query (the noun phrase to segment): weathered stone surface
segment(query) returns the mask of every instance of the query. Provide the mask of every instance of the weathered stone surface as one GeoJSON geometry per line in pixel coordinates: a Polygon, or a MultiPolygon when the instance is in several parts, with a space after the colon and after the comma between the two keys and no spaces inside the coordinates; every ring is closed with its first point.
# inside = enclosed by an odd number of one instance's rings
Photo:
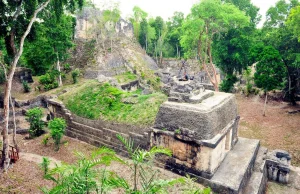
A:
{"type": "Polygon", "coordinates": [[[216,184],[219,185],[218,188],[212,188],[218,193],[233,193],[238,194],[243,188],[249,179],[251,174],[255,159],[259,146],[259,140],[254,140],[243,138],[239,138],[238,142],[232,151],[229,152],[225,159],[220,166],[215,174],[212,178],[211,181],[216,184]]]}
{"type": "Polygon", "coordinates": [[[156,118],[155,128],[162,129],[164,128],[170,131],[175,131],[176,129],[180,129],[184,128],[195,132],[195,138],[200,140],[203,139],[211,139],[221,131],[226,125],[237,117],[237,108],[234,96],[232,94],[220,93],[215,93],[215,95],[209,98],[204,100],[199,104],[182,103],[172,102],[166,102],[162,104],[156,118]]]}
{"type": "Polygon", "coordinates": [[[266,166],[268,173],[268,178],[273,181],[286,184],[289,180],[290,167],[291,161],[291,157],[289,153],[283,150],[273,150],[267,154],[266,166]]]}
{"type": "Polygon", "coordinates": [[[19,80],[21,82],[25,81],[29,83],[33,83],[32,74],[32,70],[27,68],[21,67],[17,67],[15,72],[14,74],[14,78],[18,78],[16,79],[19,80]]]}

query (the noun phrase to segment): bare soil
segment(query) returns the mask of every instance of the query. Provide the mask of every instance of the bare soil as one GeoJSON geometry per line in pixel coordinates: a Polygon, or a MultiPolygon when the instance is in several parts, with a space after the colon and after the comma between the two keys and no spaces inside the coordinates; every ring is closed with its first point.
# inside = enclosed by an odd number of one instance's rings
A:
{"type": "Polygon", "coordinates": [[[300,113],[292,114],[288,114],[289,111],[298,110],[300,109],[300,106],[290,106],[287,102],[269,101],[267,104],[266,116],[263,116],[264,99],[257,96],[250,97],[248,98],[244,96],[236,94],[239,112],[240,118],[241,116],[239,127],[239,136],[243,137],[259,139],[261,140],[261,145],[266,147],[269,149],[280,149],[287,150],[292,156],[292,164],[296,166],[300,166],[300,113]]]}

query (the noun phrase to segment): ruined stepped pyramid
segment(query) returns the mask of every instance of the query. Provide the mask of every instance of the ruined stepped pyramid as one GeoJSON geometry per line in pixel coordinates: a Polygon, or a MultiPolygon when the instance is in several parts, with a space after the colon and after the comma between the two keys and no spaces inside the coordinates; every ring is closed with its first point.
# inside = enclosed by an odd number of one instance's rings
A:
{"type": "MultiPolygon", "coordinates": [[[[135,39],[133,33],[133,25],[121,18],[115,25],[112,40],[112,44],[109,36],[96,39],[92,29],[95,25],[89,20],[84,17],[93,18],[96,14],[101,15],[101,11],[90,8],[86,8],[83,12],[77,15],[76,38],[81,51],[75,52],[73,53],[74,59],[71,63],[75,60],[81,60],[85,79],[98,79],[104,76],[107,77],[112,77],[129,71],[134,73],[141,77],[142,72],[145,77],[153,77],[155,72],[158,68],[157,64],[152,58],[148,56],[135,39]],[[92,43],[83,43],[88,41],[92,43]],[[82,53],[86,53],[83,56],[82,53]],[[82,60],[78,59],[82,57],[82,60]]],[[[109,31],[109,24],[106,24],[103,30],[109,31]]]]}

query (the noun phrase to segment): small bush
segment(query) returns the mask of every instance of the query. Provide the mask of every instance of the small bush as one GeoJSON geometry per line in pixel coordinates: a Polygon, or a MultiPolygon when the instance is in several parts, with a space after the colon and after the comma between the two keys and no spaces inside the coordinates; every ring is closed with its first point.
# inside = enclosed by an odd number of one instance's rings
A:
{"type": "Polygon", "coordinates": [[[27,120],[30,124],[29,132],[30,138],[36,137],[39,136],[44,133],[43,129],[44,125],[43,121],[41,120],[43,116],[43,113],[41,108],[35,108],[28,110],[28,112],[26,114],[27,120]]]}
{"type": "Polygon", "coordinates": [[[44,75],[40,76],[39,83],[43,85],[44,86],[44,90],[50,90],[58,87],[59,85],[57,81],[57,76],[58,78],[59,72],[57,70],[54,70],[50,71],[44,75]]]}
{"type": "Polygon", "coordinates": [[[43,137],[42,142],[42,143],[44,146],[48,146],[47,145],[49,141],[50,136],[51,135],[47,134],[43,137]]]}
{"type": "Polygon", "coordinates": [[[27,81],[23,81],[22,83],[23,87],[25,93],[29,93],[31,91],[31,87],[29,85],[27,81]]]}
{"type": "Polygon", "coordinates": [[[40,162],[40,166],[44,173],[44,177],[48,174],[50,162],[49,158],[45,157],[44,156],[41,164],[40,162]]]}
{"type": "Polygon", "coordinates": [[[78,78],[80,74],[80,70],[78,69],[76,69],[72,71],[72,75],[73,81],[74,84],[78,82],[78,78]]]}
{"type": "Polygon", "coordinates": [[[71,69],[70,64],[67,63],[63,65],[64,71],[67,73],[71,71],[71,69]]]}
{"type": "Polygon", "coordinates": [[[55,150],[58,151],[60,147],[60,142],[62,138],[65,131],[66,125],[66,123],[64,119],[60,118],[54,118],[53,120],[49,121],[48,126],[48,127],[50,130],[51,137],[52,137],[55,143],[55,150]]]}
{"type": "Polygon", "coordinates": [[[233,87],[234,85],[237,81],[238,80],[236,76],[234,75],[232,75],[228,74],[225,79],[225,81],[224,79],[220,85],[220,90],[224,92],[232,92],[233,87]]]}

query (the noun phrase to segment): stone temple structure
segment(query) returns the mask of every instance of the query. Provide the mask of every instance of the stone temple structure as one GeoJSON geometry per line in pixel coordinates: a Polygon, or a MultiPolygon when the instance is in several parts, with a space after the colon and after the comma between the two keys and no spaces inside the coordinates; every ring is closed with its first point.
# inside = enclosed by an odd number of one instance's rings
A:
{"type": "Polygon", "coordinates": [[[266,186],[268,180],[296,186],[300,189],[300,174],[291,165],[291,158],[288,152],[280,150],[269,151],[265,148],[260,146],[259,140],[238,137],[238,127],[239,119],[236,102],[234,95],[220,92],[209,91],[195,81],[188,81],[180,82],[173,78],[165,91],[169,94],[168,101],[163,103],[158,112],[154,126],[142,128],[138,126],[128,125],[100,120],[91,120],[74,115],[60,102],[53,98],[40,99],[40,103],[35,102],[25,104],[46,104],[51,116],[64,118],[67,122],[68,126],[66,130],[66,135],[86,142],[96,146],[105,146],[113,149],[121,154],[126,154],[125,148],[119,141],[115,134],[120,134],[125,137],[134,140],[136,146],[144,149],[148,149],[153,146],[158,146],[168,148],[172,151],[173,155],[170,157],[163,155],[157,156],[157,164],[163,167],[182,175],[189,174],[202,184],[211,188],[215,193],[222,194],[265,194],[266,186]]]}
{"type": "Polygon", "coordinates": [[[192,80],[183,82],[175,81],[170,88],[168,101],[162,104],[157,115],[154,127],[152,129],[150,140],[151,146],[159,146],[171,149],[173,153],[173,157],[160,156],[158,160],[168,168],[180,174],[189,174],[196,177],[198,181],[210,187],[217,193],[264,193],[268,178],[282,183],[287,182],[290,157],[287,153],[279,151],[279,155],[285,159],[276,158],[275,154],[267,154],[267,149],[260,147],[259,140],[247,139],[238,137],[238,125],[239,119],[236,102],[234,95],[225,93],[206,90],[200,85],[195,84],[192,80]]]}

